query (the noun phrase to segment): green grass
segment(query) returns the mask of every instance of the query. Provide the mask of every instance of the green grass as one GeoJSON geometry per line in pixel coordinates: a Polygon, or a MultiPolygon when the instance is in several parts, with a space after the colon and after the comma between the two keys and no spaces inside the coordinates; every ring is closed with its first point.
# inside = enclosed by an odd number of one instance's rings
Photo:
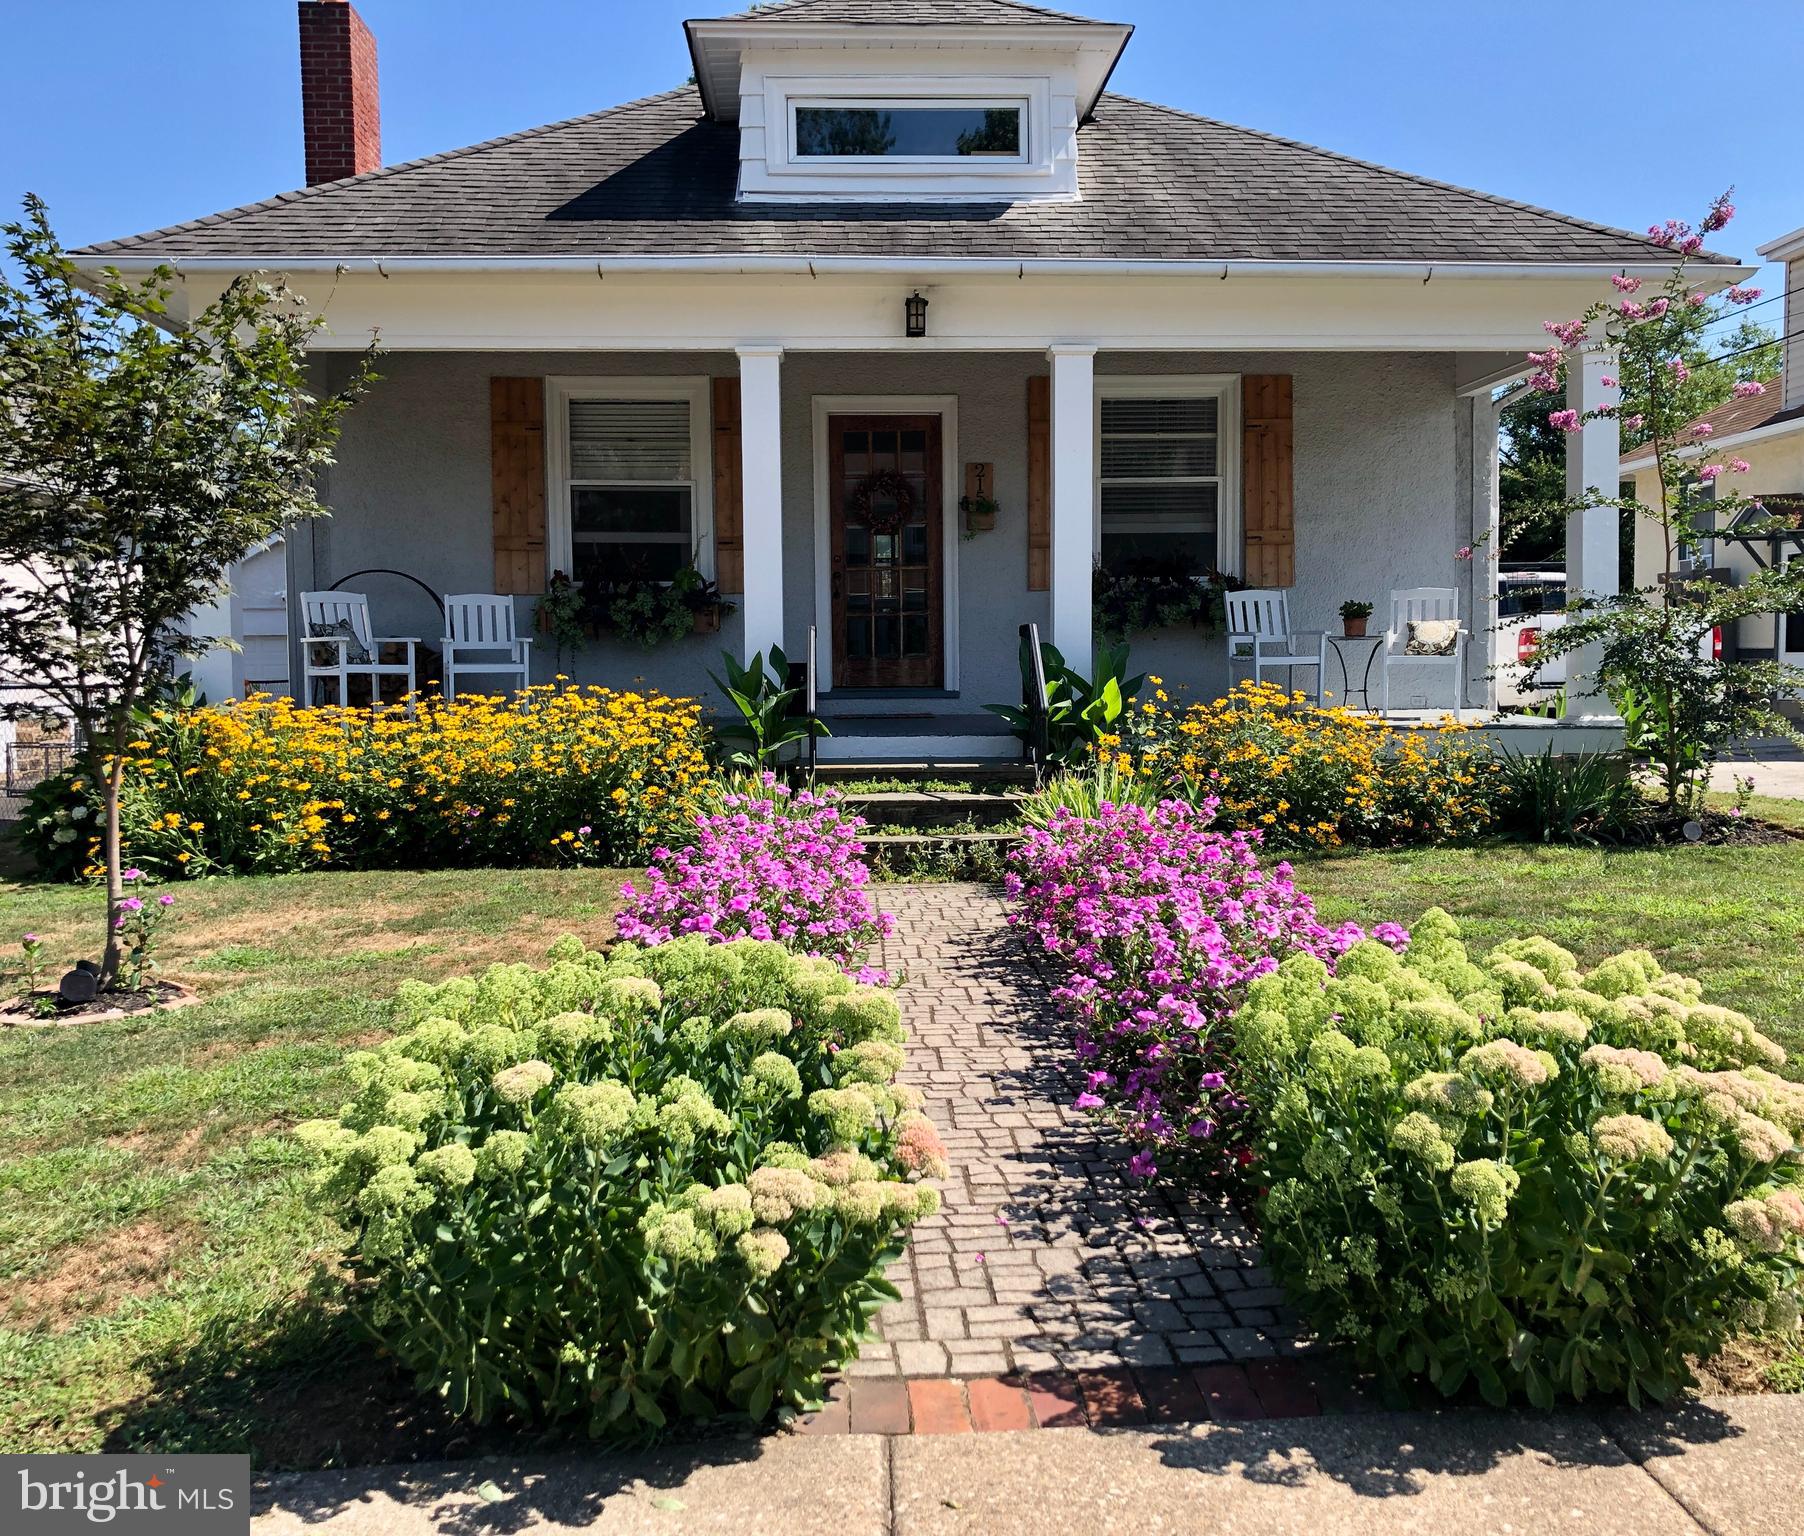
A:
{"type": "Polygon", "coordinates": [[[1701,978],[1709,999],[1744,1011],[1795,1055],[1804,1055],[1804,842],[1612,851],[1522,845],[1294,857],[1297,882],[1316,897],[1324,918],[1368,922],[1389,918],[1407,925],[1430,906],[1441,905],[1459,920],[1476,951],[1511,936],[1534,932],[1551,937],[1589,963],[1626,948],[1650,948],[1671,969],[1701,978]]]}
{"type": "MultiPolygon", "coordinates": [[[[335,1109],[344,1097],[343,1054],[382,1036],[388,999],[400,979],[470,973],[497,959],[537,960],[563,930],[600,943],[611,937],[619,874],[571,871],[473,871],[414,874],[352,873],[213,881],[181,886],[163,952],[166,973],[200,989],[203,1004],[162,1016],[0,1033],[0,1451],[113,1449],[251,1449],[264,1466],[463,1453],[486,1443],[446,1423],[356,1337],[336,1299],[334,1230],[311,1210],[289,1126],[335,1109]]],[[[1297,859],[1298,877],[1330,918],[1414,920],[1430,904],[1454,911],[1477,946],[1536,929],[1591,958],[1638,944],[1705,980],[1711,997],[1744,1009],[1791,1048],[1804,1048],[1804,842],[1767,847],[1608,852],[1513,847],[1297,859]]],[[[35,929],[58,964],[93,950],[100,905],[92,890],[0,883],[0,937],[35,929]]]]}
{"type": "MultiPolygon", "coordinates": [[[[611,938],[619,872],[481,871],[419,874],[338,874],[209,881],[181,887],[162,951],[165,975],[195,985],[206,1001],[168,1015],[0,1033],[0,1450],[254,1449],[265,1464],[316,1464],[350,1456],[409,1455],[447,1433],[353,1334],[331,1291],[334,1232],[307,1204],[304,1172],[286,1130],[300,1119],[334,1112],[348,1090],[340,1066],[347,1051],[381,1037],[388,997],[401,979],[469,973],[497,959],[535,959],[564,930],[598,943],[611,938]]],[[[58,966],[92,950],[99,935],[99,894],[83,889],[0,883],[0,936],[37,930],[58,966]]]]}

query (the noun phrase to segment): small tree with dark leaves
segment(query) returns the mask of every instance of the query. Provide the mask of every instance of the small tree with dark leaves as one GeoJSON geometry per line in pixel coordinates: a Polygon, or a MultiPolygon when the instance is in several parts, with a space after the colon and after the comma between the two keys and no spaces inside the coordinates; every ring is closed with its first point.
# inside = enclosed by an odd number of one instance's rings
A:
{"type": "MultiPolygon", "coordinates": [[[[119,977],[122,903],[119,797],[134,713],[175,657],[197,654],[211,643],[177,633],[182,616],[216,597],[233,563],[288,524],[324,514],[314,487],[345,411],[371,379],[368,354],[348,386],[328,398],[315,398],[306,379],[307,344],[319,323],[297,294],[253,276],[240,277],[184,325],[173,324],[167,309],[176,274],[164,267],[138,278],[81,272],[55,239],[42,201],[28,197],[22,220],[2,228],[12,272],[0,271],[0,562],[13,570],[0,598],[0,669],[74,720],[83,767],[103,789],[107,932],[99,985],[108,987],[119,977]]],[[[14,715],[34,707],[14,701],[14,715]]]]}
{"type": "MultiPolygon", "coordinates": [[[[1748,470],[1745,460],[1709,454],[1710,423],[1691,424],[1696,409],[1685,345],[1698,331],[1694,314],[1712,301],[1686,269],[1708,235],[1725,227],[1734,211],[1727,194],[1715,201],[1696,229],[1678,220],[1649,228],[1650,239],[1674,254],[1674,264],[1654,296],[1642,296],[1642,278],[1613,277],[1615,294],[1571,320],[1546,324],[1556,344],[1528,358],[1536,367],[1530,386],[1550,396],[1559,390],[1562,370],[1582,353],[1603,349],[1613,358],[1623,397],[1635,407],[1604,406],[1583,415],[1565,406],[1547,413],[1553,429],[1576,433],[1587,419],[1616,416],[1626,439],[1646,444],[1655,460],[1657,491],[1649,501],[1592,492],[1551,504],[1547,513],[1562,518],[1595,506],[1629,510],[1643,531],[1655,530],[1662,541],[1661,571],[1653,585],[1608,596],[1574,593],[1561,626],[1544,629],[1525,681],[1552,659],[1597,646],[1595,684],[1615,701],[1628,726],[1629,746],[1650,758],[1668,813],[1691,809],[1708,783],[1710,767],[1735,737],[1762,731],[1793,732],[1777,708],[1777,698],[1804,688],[1804,669],[1764,660],[1714,657],[1712,631],[1730,633],[1742,618],[1804,608],[1804,562],[1785,570],[1761,570],[1734,587],[1691,576],[1681,564],[1680,549],[1693,532],[1700,505],[1687,487],[1698,482],[1715,484],[1711,509],[1724,524],[1741,516],[1740,531],[1759,534],[1778,525],[1759,504],[1732,489],[1734,478],[1748,470]]],[[[1723,297],[1731,308],[1760,298],[1759,289],[1729,287],[1723,297]]],[[[1734,399],[1764,392],[1762,382],[1750,378],[1732,384],[1734,399]]]]}

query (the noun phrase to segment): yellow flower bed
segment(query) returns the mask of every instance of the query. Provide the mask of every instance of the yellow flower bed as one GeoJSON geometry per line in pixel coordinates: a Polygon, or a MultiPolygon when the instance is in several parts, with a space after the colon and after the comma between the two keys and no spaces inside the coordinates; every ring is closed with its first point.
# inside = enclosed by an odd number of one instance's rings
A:
{"type": "Polygon", "coordinates": [[[1502,766],[1488,746],[1468,740],[1466,729],[1451,720],[1417,729],[1400,729],[1346,707],[1318,708],[1274,685],[1245,683],[1214,703],[1177,707],[1161,689],[1124,719],[1121,736],[1102,750],[1114,754],[1115,764],[1182,792],[1192,801],[1218,796],[1221,821],[1235,828],[1261,829],[1269,844],[1294,847],[1446,842],[1466,839],[1492,826],[1502,789],[1502,766]]]}
{"type": "Polygon", "coordinates": [[[156,711],[128,759],[122,822],[129,862],[166,874],[335,867],[636,862],[694,815],[711,775],[698,702],[650,692],[540,686],[518,695],[424,702],[415,715],[335,707],[309,708],[264,696],[197,709],[156,711]]]}

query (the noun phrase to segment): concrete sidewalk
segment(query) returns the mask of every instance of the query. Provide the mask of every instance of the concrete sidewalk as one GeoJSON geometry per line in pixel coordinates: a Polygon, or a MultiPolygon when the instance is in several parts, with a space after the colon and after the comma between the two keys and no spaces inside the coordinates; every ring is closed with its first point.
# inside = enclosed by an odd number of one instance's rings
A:
{"type": "Polygon", "coordinates": [[[1239,1536],[1458,1531],[1464,1536],[1523,1536],[1556,1529],[1586,1536],[1789,1536],[1804,1529],[1804,1398],[1771,1396],[1709,1399],[1673,1413],[1489,1413],[1464,1410],[1120,1430],[1054,1429],[1021,1434],[735,1438],[632,1454],[458,1463],[275,1477],[256,1490],[256,1536],[296,1536],[319,1529],[356,1536],[422,1536],[426,1533],[745,1533],[749,1536],[1100,1536],[1211,1531],[1239,1536]]]}

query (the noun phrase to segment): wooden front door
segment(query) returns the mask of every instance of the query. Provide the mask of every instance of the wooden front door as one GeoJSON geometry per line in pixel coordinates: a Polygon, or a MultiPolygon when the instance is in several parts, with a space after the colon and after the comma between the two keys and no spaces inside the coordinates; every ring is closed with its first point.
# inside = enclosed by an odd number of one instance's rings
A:
{"type": "Polygon", "coordinates": [[[943,539],[940,419],[931,415],[835,416],[828,420],[833,679],[835,687],[939,687],[943,677],[943,539]]]}

